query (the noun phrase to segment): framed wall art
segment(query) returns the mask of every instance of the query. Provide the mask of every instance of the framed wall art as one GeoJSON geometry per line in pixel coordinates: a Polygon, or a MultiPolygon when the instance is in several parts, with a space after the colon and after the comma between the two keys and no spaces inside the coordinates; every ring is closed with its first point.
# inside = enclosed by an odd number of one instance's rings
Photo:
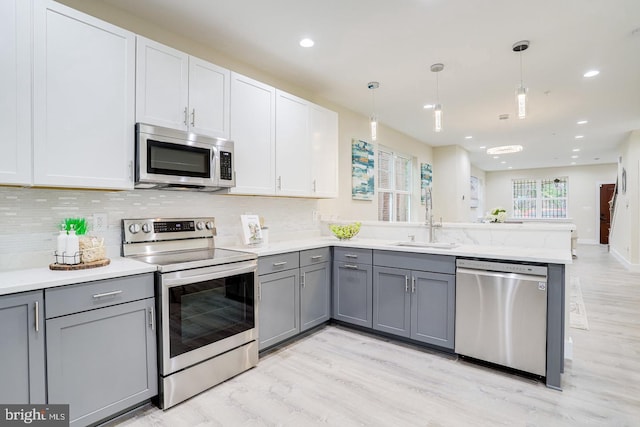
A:
{"type": "Polygon", "coordinates": [[[365,200],[369,201],[373,200],[374,194],[374,154],[373,145],[365,141],[354,139],[352,141],[352,199],[357,200],[365,200]]]}

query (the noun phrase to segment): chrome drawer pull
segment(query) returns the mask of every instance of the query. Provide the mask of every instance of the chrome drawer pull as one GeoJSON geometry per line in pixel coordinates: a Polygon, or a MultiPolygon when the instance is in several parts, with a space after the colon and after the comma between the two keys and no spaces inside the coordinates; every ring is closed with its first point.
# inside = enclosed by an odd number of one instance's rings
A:
{"type": "Polygon", "coordinates": [[[356,258],[357,260],[358,256],[357,254],[345,254],[345,256],[344,254],[345,258],[356,258]]]}
{"type": "Polygon", "coordinates": [[[154,309],[155,308],[151,307],[149,309],[149,317],[151,330],[154,331],[155,329],[155,321],[154,317],[155,317],[154,313],[154,309]]]}
{"type": "Polygon", "coordinates": [[[281,261],[283,262],[277,262],[273,263],[274,268],[275,267],[278,266],[282,266],[288,263],[285,261],[281,261]]]}
{"type": "Polygon", "coordinates": [[[321,259],[324,257],[321,255],[315,255],[317,256],[313,256],[312,255],[311,260],[316,260],[321,259]]]}
{"type": "Polygon", "coordinates": [[[345,268],[354,269],[358,269],[358,266],[356,265],[345,264],[344,266],[345,268]]]}
{"type": "Polygon", "coordinates": [[[93,298],[96,299],[109,296],[114,296],[119,294],[123,292],[122,290],[119,290],[115,291],[98,294],[93,295],[93,298]]]}

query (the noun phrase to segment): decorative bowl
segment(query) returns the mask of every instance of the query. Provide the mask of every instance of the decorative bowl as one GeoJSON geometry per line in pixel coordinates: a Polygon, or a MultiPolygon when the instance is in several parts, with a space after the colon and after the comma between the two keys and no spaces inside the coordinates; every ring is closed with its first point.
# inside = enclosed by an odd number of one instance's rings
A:
{"type": "Polygon", "coordinates": [[[361,223],[359,222],[343,225],[332,224],[329,227],[331,231],[338,239],[343,240],[347,240],[357,235],[360,230],[361,223]]]}

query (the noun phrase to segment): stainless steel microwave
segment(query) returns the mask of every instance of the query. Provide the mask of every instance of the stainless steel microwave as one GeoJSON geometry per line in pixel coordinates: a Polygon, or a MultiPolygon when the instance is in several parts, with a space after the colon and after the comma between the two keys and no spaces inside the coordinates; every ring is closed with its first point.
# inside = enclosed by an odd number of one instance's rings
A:
{"type": "Polygon", "coordinates": [[[225,139],[211,138],[183,131],[137,123],[135,129],[136,134],[135,161],[135,188],[146,189],[188,190],[203,191],[218,191],[235,187],[233,142],[225,139]]]}

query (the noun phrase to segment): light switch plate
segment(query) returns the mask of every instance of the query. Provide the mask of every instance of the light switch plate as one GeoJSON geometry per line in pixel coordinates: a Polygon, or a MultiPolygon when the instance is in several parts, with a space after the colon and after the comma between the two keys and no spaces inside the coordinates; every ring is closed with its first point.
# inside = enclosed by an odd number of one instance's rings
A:
{"type": "Polygon", "coordinates": [[[93,215],[93,231],[96,232],[104,232],[107,230],[108,224],[108,215],[105,213],[97,213],[93,215]]]}

